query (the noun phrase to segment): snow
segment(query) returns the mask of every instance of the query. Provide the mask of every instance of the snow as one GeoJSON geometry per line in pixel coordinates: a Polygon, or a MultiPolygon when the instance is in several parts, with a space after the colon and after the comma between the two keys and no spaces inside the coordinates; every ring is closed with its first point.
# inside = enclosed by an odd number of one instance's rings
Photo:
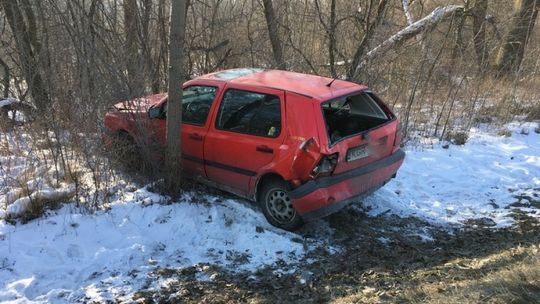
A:
{"type": "MultiPolygon", "coordinates": [[[[532,193],[536,188],[536,195],[540,194],[540,134],[533,132],[537,124],[532,123],[521,125],[515,123],[507,126],[512,133],[512,137],[502,137],[497,135],[497,130],[472,129],[468,143],[462,146],[449,145],[448,149],[444,149],[441,144],[431,147],[408,147],[406,159],[396,178],[364,201],[364,206],[371,209],[370,215],[374,216],[384,213],[395,214],[402,217],[412,216],[422,218],[433,224],[446,225],[460,225],[471,219],[487,218],[493,221],[496,227],[506,227],[513,224],[513,220],[510,216],[513,209],[510,205],[518,201],[515,196],[522,193],[532,193]],[[524,134],[523,129],[529,130],[528,135],[524,134]]],[[[527,213],[540,219],[540,213],[537,208],[527,213]]]]}
{"type": "Polygon", "coordinates": [[[245,76],[251,74],[260,72],[264,71],[264,69],[256,68],[239,68],[235,69],[223,71],[222,71],[212,74],[219,79],[230,80],[245,76]]]}
{"type": "Polygon", "coordinates": [[[18,101],[16,100],[18,99],[16,99],[12,97],[6,97],[8,98],[0,99],[0,108],[6,106],[10,105],[18,101]]]}
{"type": "MultiPolygon", "coordinates": [[[[294,271],[294,265],[318,242],[297,234],[283,231],[269,225],[260,211],[244,200],[227,198],[196,192],[186,193],[176,202],[145,189],[133,189],[122,182],[105,210],[91,213],[75,204],[67,204],[58,210],[25,224],[11,224],[0,219],[0,302],[24,303],[29,302],[45,302],[62,303],[116,300],[130,301],[134,292],[147,287],[155,271],[165,268],[179,269],[193,266],[202,271],[195,276],[201,280],[212,280],[216,276],[203,270],[209,265],[217,265],[232,271],[254,271],[268,265],[274,265],[276,275],[294,271]]],[[[512,132],[511,137],[500,137],[496,131],[485,127],[471,130],[469,142],[462,146],[450,145],[446,150],[443,143],[425,143],[407,147],[407,157],[396,178],[361,202],[371,216],[396,215],[403,217],[417,217],[435,225],[452,227],[467,225],[469,220],[482,220],[496,227],[505,227],[513,224],[512,213],[516,208],[540,219],[540,211],[530,204],[514,205],[518,195],[538,196],[540,189],[540,135],[533,130],[539,125],[534,123],[520,124],[514,123],[506,126],[512,132]]],[[[19,194],[10,192],[8,181],[25,171],[25,162],[18,158],[3,156],[0,187],[0,201],[12,200],[19,194]]],[[[434,240],[427,229],[408,231],[426,242],[434,240]]],[[[322,220],[311,225],[312,230],[328,235],[328,223],[322,220]]],[[[150,283],[154,289],[169,284],[165,278],[150,283]]],[[[391,242],[389,238],[379,237],[378,241],[384,244],[391,242]]],[[[0,205],[0,214],[7,207],[0,205]]]]}
{"type": "Polygon", "coordinates": [[[179,203],[167,205],[157,204],[164,198],[140,188],[137,192],[127,194],[112,203],[110,211],[87,214],[73,205],[68,205],[55,213],[27,224],[14,226],[4,222],[0,224],[0,266],[0,302],[22,299],[38,302],[55,302],[96,301],[129,295],[141,287],[150,272],[162,267],[187,267],[203,263],[208,263],[229,267],[238,271],[255,269],[282,260],[289,263],[303,255],[303,245],[290,240],[297,235],[276,229],[266,223],[261,213],[235,200],[218,201],[217,197],[207,196],[208,204],[191,204],[196,194],[188,192],[179,203]],[[257,225],[265,229],[260,233],[255,232],[257,225]],[[152,201],[151,205],[144,204],[148,199],[152,201]]]}
{"type": "MultiPolygon", "coordinates": [[[[11,217],[17,217],[24,213],[33,205],[37,205],[46,202],[50,202],[59,201],[63,202],[68,200],[75,196],[76,190],[75,184],[71,181],[71,175],[67,175],[62,168],[42,166],[36,166],[32,164],[19,171],[16,175],[11,174],[10,181],[5,181],[10,190],[0,198],[0,206],[5,206],[5,210],[1,213],[11,217]]],[[[74,164],[70,164],[70,170],[74,176],[78,174],[75,170],[78,166],[74,164]]],[[[20,168],[21,165],[13,167],[20,168]]]]}

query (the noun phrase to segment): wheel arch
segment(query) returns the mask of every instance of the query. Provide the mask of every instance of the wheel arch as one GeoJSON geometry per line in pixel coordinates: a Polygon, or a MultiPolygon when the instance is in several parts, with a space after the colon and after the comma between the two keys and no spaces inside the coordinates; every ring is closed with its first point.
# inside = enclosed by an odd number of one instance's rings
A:
{"type": "Polygon", "coordinates": [[[269,181],[276,180],[286,182],[290,189],[290,183],[284,179],[281,175],[275,172],[268,172],[263,174],[258,178],[258,179],[256,183],[255,190],[255,192],[253,196],[256,202],[257,200],[258,202],[259,198],[260,192],[264,184],[268,183],[269,181]]]}

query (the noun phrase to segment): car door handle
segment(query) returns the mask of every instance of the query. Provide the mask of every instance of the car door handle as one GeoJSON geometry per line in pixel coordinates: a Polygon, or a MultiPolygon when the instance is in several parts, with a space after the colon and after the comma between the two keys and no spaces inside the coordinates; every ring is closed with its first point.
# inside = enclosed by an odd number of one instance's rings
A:
{"type": "Polygon", "coordinates": [[[202,141],[203,140],[203,136],[197,133],[191,133],[189,136],[190,139],[198,141],[202,141]]]}
{"type": "Polygon", "coordinates": [[[256,150],[263,153],[271,153],[269,154],[273,153],[273,149],[265,145],[260,145],[262,146],[258,146],[257,145],[256,150]]]}

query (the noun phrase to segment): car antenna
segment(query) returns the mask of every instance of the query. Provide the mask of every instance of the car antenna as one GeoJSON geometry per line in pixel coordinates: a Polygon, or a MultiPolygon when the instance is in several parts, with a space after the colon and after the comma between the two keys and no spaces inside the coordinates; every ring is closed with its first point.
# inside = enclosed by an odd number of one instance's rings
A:
{"type": "Polygon", "coordinates": [[[334,81],[338,79],[338,77],[336,77],[332,79],[332,81],[325,85],[328,87],[330,87],[333,83],[334,81]]]}

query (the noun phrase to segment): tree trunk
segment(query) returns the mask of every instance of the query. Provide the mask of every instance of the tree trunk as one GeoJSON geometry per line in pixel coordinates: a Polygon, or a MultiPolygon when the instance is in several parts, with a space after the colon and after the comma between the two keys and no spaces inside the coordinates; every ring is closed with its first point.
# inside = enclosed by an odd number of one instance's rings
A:
{"type": "MultiPolygon", "coordinates": [[[[10,73],[8,65],[0,58],[0,65],[3,69],[4,71],[4,75],[2,83],[3,83],[3,98],[0,97],[0,101],[1,99],[9,97],[10,81],[10,73]]],[[[5,130],[10,128],[11,127],[10,123],[9,114],[9,107],[1,107],[0,110],[0,130],[5,131],[5,130]]]]}
{"type": "Polygon", "coordinates": [[[9,67],[0,57],[0,67],[1,65],[4,73],[4,75],[2,80],[3,88],[3,97],[9,97],[10,87],[10,72],[9,67]]]}
{"type": "Polygon", "coordinates": [[[161,42],[158,47],[155,68],[153,72],[152,92],[156,94],[163,90],[165,83],[165,77],[162,76],[167,72],[167,54],[168,36],[167,30],[166,5],[166,0],[159,0],[158,7],[158,12],[157,27],[159,39],[161,42]]]}
{"type": "MultiPolygon", "coordinates": [[[[144,72],[143,70],[144,78],[144,86],[151,88],[153,93],[154,84],[153,73],[155,63],[152,56],[152,46],[148,43],[151,41],[150,36],[150,28],[151,14],[153,9],[152,0],[142,0],[141,27],[141,40],[142,56],[144,63],[144,72]]],[[[156,33],[152,33],[153,35],[156,33]]]]}
{"type": "Polygon", "coordinates": [[[500,48],[496,59],[495,66],[499,76],[504,76],[514,72],[518,71],[523,59],[525,49],[531,33],[534,27],[540,5],[540,0],[515,0],[515,12],[511,22],[510,29],[505,38],[503,43],[500,48]]]}
{"type": "Polygon", "coordinates": [[[402,4],[407,21],[408,24],[411,25],[415,22],[415,20],[410,7],[410,1],[408,0],[402,0],[402,4]]]}
{"type": "Polygon", "coordinates": [[[319,20],[325,31],[328,37],[328,56],[330,71],[332,78],[337,78],[336,63],[335,52],[336,54],[336,29],[337,25],[336,20],[336,0],[331,0],[330,5],[330,18],[328,26],[324,20],[324,17],[321,8],[319,4],[319,0],[315,0],[314,2],[317,13],[319,20]]]}
{"type": "MultiPolygon", "coordinates": [[[[87,59],[88,65],[86,68],[86,73],[88,80],[88,87],[89,97],[93,99],[97,98],[95,95],[96,87],[94,77],[95,73],[96,61],[96,51],[92,48],[86,45],[85,46],[85,51],[87,54],[87,59]]],[[[97,19],[98,0],[92,0],[90,6],[89,11],[86,17],[87,19],[87,32],[89,37],[90,45],[92,46],[96,45],[96,33],[95,24],[97,19]]]]}
{"type": "Polygon", "coordinates": [[[279,36],[278,28],[278,24],[272,2],[272,0],[263,0],[264,12],[267,24],[267,26],[271,43],[273,52],[274,61],[278,69],[286,69],[286,64],[283,57],[283,48],[279,36]]]}
{"type": "Polygon", "coordinates": [[[140,96],[144,91],[144,86],[143,82],[144,76],[144,69],[139,51],[140,46],[138,32],[139,34],[139,18],[137,2],[136,0],[124,0],[123,4],[124,16],[124,27],[126,43],[126,51],[127,81],[130,93],[133,96],[140,96]]]}
{"type": "Polygon", "coordinates": [[[331,0],[330,14],[329,35],[329,43],[328,47],[330,64],[330,68],[332,77],[335,78],[337,77],[337,73],[335,67],[335,61],[336,39],[336,0],[331,0]]]}
{"type": "Polygon", "coordinates": [[[475,51],[477,59],[477,63],[480,70],[484,69],[488,54],[486,44],[486,19],[488,4],[488,0],[476,0],[473,7],[471,11],[473,20],[473,27],[474,43],[475,51]]]}
{"type": "Polygon", "coordinates": [[[369,42],[372,38],[374,36],[377,25],[384,19],[383,17],[388,1],[386,0],[380,0],[376,11],[376,15],[371,18],[370,17],[371,12],[368,10],[366,19],[366,25],[364,34],[356,50],[347,74],[347,80],[356,80],[359,75],[361,62],[363,61],[362,58],[366,51],[369,42]]]}
{"type": "Polygon", "coordinates": [[[171,193],[176,194],[179,192],[181,183],[181,135],[182,99],[184,75],[183,69],[186,11],[186,0],[172,0],[171,5],[170,34],[169,63],[169,88],[167,108],[167,150],[166,159],[167,163],[166,168],[166,187],[171,193]]]}
{"type": "Polygon", "coordinates": [[[35,31],[35,17],[31,8],[26,8],[25,12],[27,13],[26,20],[30,20],[30,26],[27,25],[19,4],[17,0],[0,0],[0,4],[4,10],[8,22],[14,37],[16,45],[20,52],[18,52],[23,74],[33,99],[34,103],[39,110],[45,112],[50,105],[48,92],[46,88],[39,70],[39,63],[36,52],[40,51],[33,48],[39,46],[37,39],[37,33],[31,31],[35,31]]]}
{"type": "Polygon", "coordinates": [[[36,19],[34,13],[32,9],[32,6],[29,0],[19,0],[21,1],[20,5],[22,8],[26,17],[27,22],[28,26],[28,34],[30,37],[30,41],[32,44],[33,49],[34,47],[34,51],[38,56],[41,50],[41,44],[38,39],[37,36],[38,31],[36,23],[36,19]]]}

